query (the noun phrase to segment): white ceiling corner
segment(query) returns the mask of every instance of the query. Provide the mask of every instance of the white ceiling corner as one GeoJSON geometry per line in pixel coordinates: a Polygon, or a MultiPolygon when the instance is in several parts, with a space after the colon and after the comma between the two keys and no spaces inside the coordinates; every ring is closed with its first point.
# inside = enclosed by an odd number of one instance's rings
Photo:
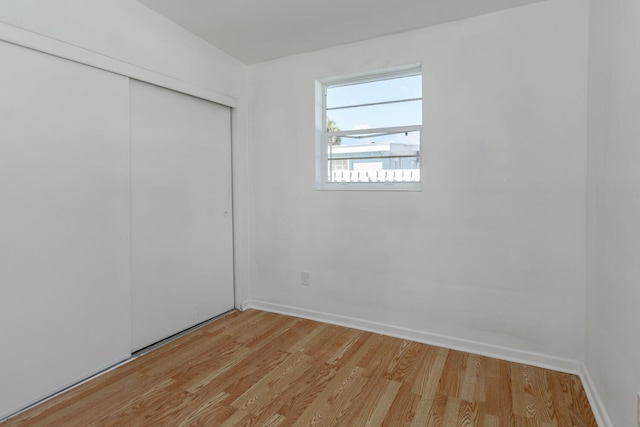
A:
{"type": "Polygon", "coordinates": [[[247,65],[291,55],[367,39],[406,31],[537,2],[542,0],[325,0],[319,1],[297,0],[137,0],[247,65]]]}

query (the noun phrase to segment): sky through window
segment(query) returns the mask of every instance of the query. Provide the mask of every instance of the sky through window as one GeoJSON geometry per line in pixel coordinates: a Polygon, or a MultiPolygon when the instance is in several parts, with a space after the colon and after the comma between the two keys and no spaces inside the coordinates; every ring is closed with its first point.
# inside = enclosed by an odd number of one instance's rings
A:
{"type": "MultiPolygon", "coordinates": [[[[370,82],[331,87],[327,87],[327,119],[334,121],[340,130],[359,130],[407,125],[420,125],[422,121],[422,100],[389,104],[374,105],[351,108],[335,109],[332,108],[418,98],[422,98],[422,80],[421,75],[415,75],[370,82]]],[[[419,144],[419,133],[414,132],[407,135],[402,134],[364,139],[348,138],[341,139],[343,145],[390,141],[408,143],[419,144]]]]}

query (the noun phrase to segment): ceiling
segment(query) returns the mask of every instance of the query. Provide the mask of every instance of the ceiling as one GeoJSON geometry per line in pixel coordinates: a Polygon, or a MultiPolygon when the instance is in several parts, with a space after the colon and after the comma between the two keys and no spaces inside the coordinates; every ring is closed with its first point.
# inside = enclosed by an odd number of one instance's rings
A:
{"type": "Polygon", "coordinates": [[[405,31],[537,2],[542,0],[314,0],[138,0],[144,4],[246,64],[250,64],[338,45],[405,31]]]}

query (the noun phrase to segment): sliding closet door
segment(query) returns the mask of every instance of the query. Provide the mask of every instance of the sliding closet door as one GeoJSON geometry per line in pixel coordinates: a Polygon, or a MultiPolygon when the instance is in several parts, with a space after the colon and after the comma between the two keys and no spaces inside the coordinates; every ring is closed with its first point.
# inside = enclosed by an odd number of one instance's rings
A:
{"type": "Polygon", "coordinates": [[[132,348],[137,350],[233,308],[233,266],[231,194],[230,108],[141,82],[130,80],[132,202],[132,348]]]}
{"type": "Polygon", "coordinates": [[[0,418],[128,357],[130,353],[129,153],[128,78],[0,41],[0,407],[0,418]]]}

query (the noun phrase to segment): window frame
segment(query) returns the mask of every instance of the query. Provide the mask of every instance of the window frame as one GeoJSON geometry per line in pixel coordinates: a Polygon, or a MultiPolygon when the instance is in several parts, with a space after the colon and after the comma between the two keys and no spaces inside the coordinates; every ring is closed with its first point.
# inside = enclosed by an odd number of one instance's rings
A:
{"type": "MultiPolygon", "coordinates": [[[[328,138],[332,136],[341,136],[353,131],[328,132],[326,128],[327,118],[326,100],[327,88],[331,87],[365,83],[418,75],[422,76],[422,64],[413,64],[405,66],[388,69],[322,79],[316,81],[316,101],[315,110],[316,124],[315,129],[316,139],[316,189],[320,190],[377,191],[421,191],[422,187],[423,167],[424,162],[421,157],[423,149],[422,138],[422,132],[423,124],[382,128],[371,130],[420,131],[419,158],[420,181],[404,182],[395,181],[391,182],[330,182],[328,178],[329,169],[328,138]]],[[[424,124],[424,103],[422,107],[423,116],[421,120],[424,124]]],[[[424,84],[423,86],[422,101],[424,98],[424,84]]]]}

